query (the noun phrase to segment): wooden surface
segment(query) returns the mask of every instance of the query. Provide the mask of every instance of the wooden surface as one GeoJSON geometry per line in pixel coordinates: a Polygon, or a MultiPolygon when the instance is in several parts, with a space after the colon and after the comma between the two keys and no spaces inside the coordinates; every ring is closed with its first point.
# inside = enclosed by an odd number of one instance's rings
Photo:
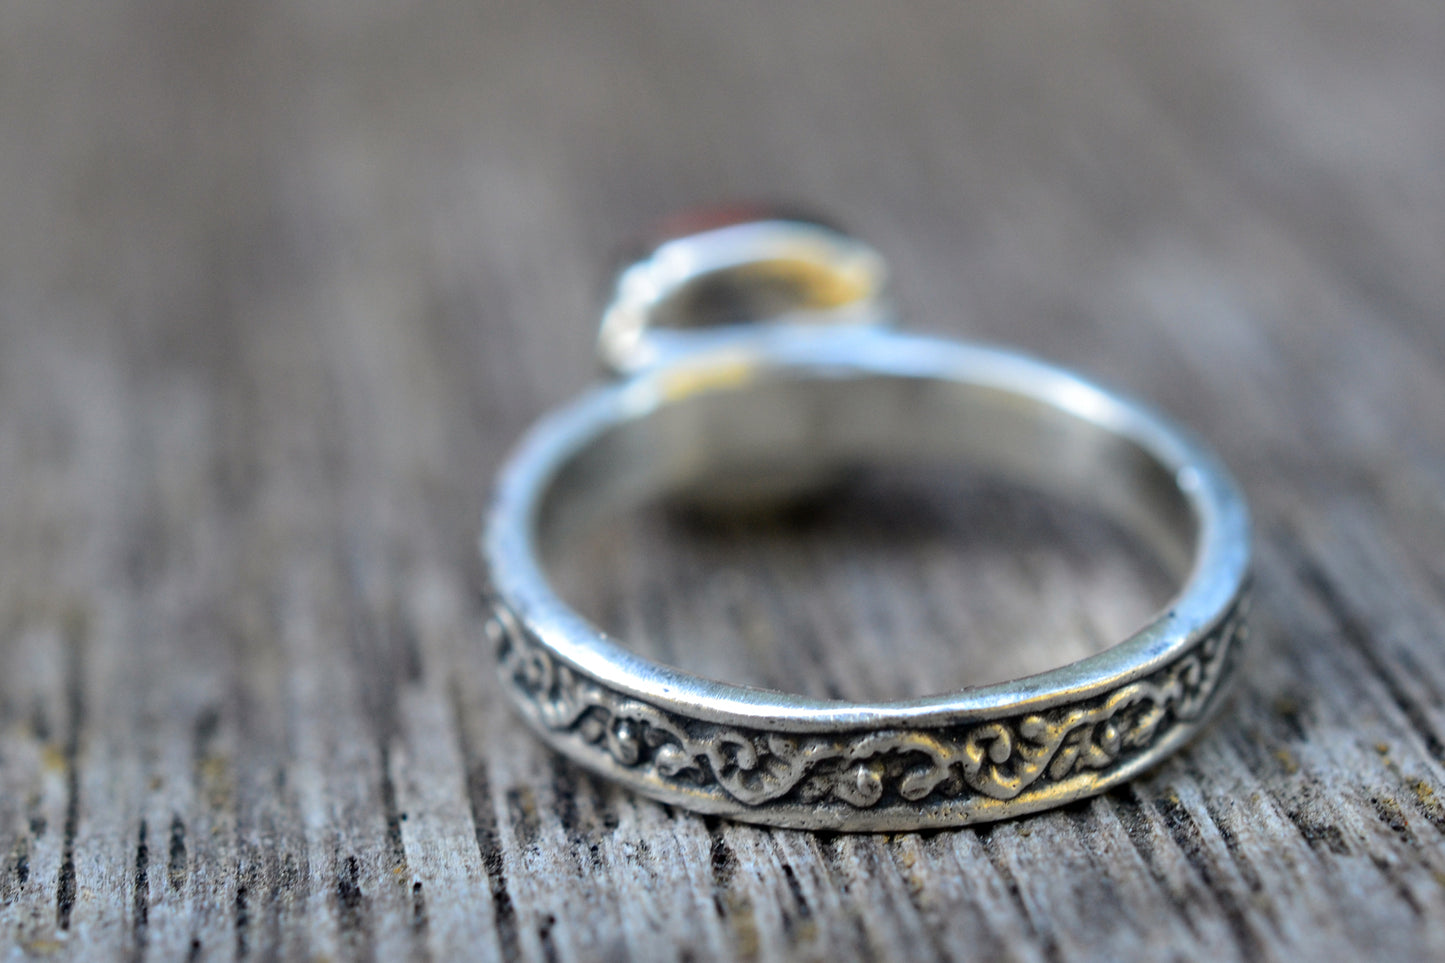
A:
{"type": "MultiPolygon", "coordinates": [[[[6,959],[1017,959],[1425,959],[1445,953],[1445,7],[1436,0],[781,3],[34,2],[0,5],[0,932],[6,959]],[[991,828],[924,835],[846,836],[764,831],[677,813],[593,781],[539,749],[499,700],[482,643],[475,531],[493,468],[527,422],[595,377],[589,337],[616,243],[676,207],[741,196],[811,202],[877,243],[893,261],[911,326],[1017,344],[1133,392],[1188,420],[1236,467],[1258,510],[1258,618],[1245,683],[1217,723],[1173,762],[1103,799],[991,828]]],[[[987,489],[964,499],[916,479],[806,517],[718,528],[648,514],[581,551],[568,580],[599,619],[682,664],[824,692],[896,694],[936,688],[1094,645],[1137,619],[1160,589],[1108,525],[987,489]]]]}

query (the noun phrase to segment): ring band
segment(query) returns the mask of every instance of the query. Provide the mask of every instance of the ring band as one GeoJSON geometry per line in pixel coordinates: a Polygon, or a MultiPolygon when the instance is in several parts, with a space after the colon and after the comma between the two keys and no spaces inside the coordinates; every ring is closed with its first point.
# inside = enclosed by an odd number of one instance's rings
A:
{"type": "Polygon", "coordinates": [[[859,242],[821,225],[775,218],[716,227],[665,242],[622,274],[603,325],[602,355],[623,376],[540,420],[525,436],[500,473],[481,542],[493,604],[486,631],[496,650],[502,687],[540,738],[582,766],[666,803],[747,821],[807,829],[894,831],[954,826],[1021,815],[1095,794],[1150,767],[1192,737],[1221,699],[1244,637],[1250,560],[1249,518],[1243,496],[1223,465],[1188,432],[1132,401],[1056,367],[1007,350],[899,332],[888,326],[883,262],[859,242]],[[898,462],[973,468],[1098,507],[1140,533],[1178,577],[1179,591],[1141,631],[1096,655],[1025,678],[902,702],[848,703],[718,682],[651,662],[616,644],[565,604],[551,587],[542,562],[593,520],[662,496],[720,503],[806,495],[862,466],[898,462]],[[705,329],[687,327],[705,302],[728,305],[724,322],[705,329]],[[744,324],[737,304],[767,287],[765,318],[744,324]]]}

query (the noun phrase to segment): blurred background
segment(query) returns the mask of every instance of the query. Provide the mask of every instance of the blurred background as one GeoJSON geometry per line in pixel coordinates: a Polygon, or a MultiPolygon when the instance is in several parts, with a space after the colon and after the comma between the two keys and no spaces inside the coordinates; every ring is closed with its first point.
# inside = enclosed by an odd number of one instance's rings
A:
{"type": "MultiPolygon", "coordinates": [[[[292,431],[298,443],[346,445],[398,472],[426,472],[448,520],[471,513],[480,479],[525,422],[593,377],[592,331],[615,250],[662,216],[696,204],[743,198],[810,204],[878,245],[894,264],[908,325],[1011,343],[1090,372],[1202,423],[1235,463],[1357,445],[1373,452],[1440,444],[1411,432],[1440,414],[1408,386],[1435,379],[1445,347],[1445,177],[1444,17],[1430,0],[1164,3],[908,4],[521,4],[366,2],[10,4],[0,17],[0,321],[4,326],[6,438],[17,438],[76,404],[154,412],[117,429],[145,434],[194,431],[241,491],[271,445],[245,432],[292,431]]],[[[470,556],[469,533],[450,542],[456,557],[470,556]]]]}
{"type": "MultiPolygon", "coordinates": [[[[627,928],[605,907],[587,925],[634,952],[690,952],[688,887],[649,887],[611,840],[669,833],[710,846],[705,829],[553,771],[494,696],[480,637],[475,529],[493,470],[525,425],[596,378],[592,337],[616,250],[678,208],[740,199],[802,203],[837,219],[889,257],[909,327],[1018,345],[1150,400],[1206,436],[1244,480],[1259,518],[1261,652],[1216,747],[1143,791],[1139,834],[1169,852],[1174,806],[1244,837],[1291,927],[1255,922],[1247,884],[1219,874],[1196,897],[1220,930],[1194,926],[1178,897],[1121,884],[1132,922],[1091,922],[1085,883],[1018,864],[1055,910],[1013,945],[1044,947],[1055,923],[1075,933],[1050,959],[1185,942],[1222,960],[1279,946],[1328,958],[1345,946],[1438,947],[1442,871],[1432,847],[1445,825],[1409,786],[1439,784],[1445,561],[1445,8],[1435,0],[1047,0],[1038,3],[490,2],[344,0],[99,2],[0,4],[0,620],[0,850],[11,853],[0,917],[25,946],[80,930],[107,947],[267,946],[291,953],[403,947],[415,906],[382,885],[394,869],[432,899],[435,947],[501,939],[499,953],[586,955],[588,936],[565,921],[596,870],[552,866],[548,886],[468,923],[467,906],[502,906],[498,879],[580,834],[659,925],[627,928]],[[280,906],[286,855],[301,851],[320,880],[300,916],[248,916],[243,906],[280,906]],[[1391,830],[1374,802],[1397,791],[1413,837],[1391,830]],[[375,923],[348,929],[348,894],[365,894],[375,923]],[[1232,818],[1218,808],[1245,786],[1262,809],[1232,818]],[[1394,862],[1350,862],[1366,837],[1394,862]]],[[[885,540],[865,570],[791,583],[790,534],[759,571],[731,555],[758,607],[667,614],[710,557],[671,570],[645,526],[625,554],[615,595],[646,603],[609,617],[647,637],[676,619],[782,638],[802,624],[824,637],[903,638],[934,652],[979,610],[951,593],[970,566],[939,554],[975,523],[905,513],[864,535],[885,540]],[[844,608],[808,603],[823,583],[844,608]]],[[[1140,604],[1124,562],[1095,565],[1093,529],[1060,523],[1075,547],[976,581],[974,595],[1090,639],[1140,604]]],[[[874,950],[926,930],[939,948],[973,943],[957,900],[924,874],[922,903],[860,925],[874,950]]],[[[1074,818],[1037,821],[1033,845],[1082,854],[1118,800],[1074,818]]],[[[707,922],[703,956],[805,940],[763,918],[752,936],[707,922]]],[[[902,693],[935,680],[936,664],[910,657],[884,671],[851,670],[853,682],[902,693]]],[[[872,901],[874,879],[845,860],[828,870],[872,901]]],[[[712,828],[730,846],[769,847],[772,836],[712,828]]],[[[824,925],[811,949],[854,956],[824,925]]]]}

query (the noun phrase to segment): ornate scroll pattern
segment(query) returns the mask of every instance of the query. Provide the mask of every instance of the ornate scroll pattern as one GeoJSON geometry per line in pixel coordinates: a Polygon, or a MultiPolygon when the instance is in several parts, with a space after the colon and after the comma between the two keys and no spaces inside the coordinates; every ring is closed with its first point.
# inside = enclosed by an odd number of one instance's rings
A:
{"type": "Polygon", "coordinates": [[[1246,630],[1243,600],[1204,639],[1177,660],[1153,674],[1097,696],[1041,712],[960,726],[874,730],[820,734],[788,734],[727,726],[690,719],[604,687],[556,658],[532,641],[507,610],[499,605],[488,625],[489,636],[498,649],[501,679],[532,722],[551,732],[578,740],[587,751],[603,754],[623,767],[644,769],[661,784],[680,789],[711,790],[750,807],[783,801],[817,805],[836,799],[861,810],[893,796],[914,805],[935,795],[958,800],[975,793],[996,800],[1012,800],[1029,789],[1089,770],[1103,770],[1148,747],[1175,725],[1197,718],[1210,703],[1246,630]]]}

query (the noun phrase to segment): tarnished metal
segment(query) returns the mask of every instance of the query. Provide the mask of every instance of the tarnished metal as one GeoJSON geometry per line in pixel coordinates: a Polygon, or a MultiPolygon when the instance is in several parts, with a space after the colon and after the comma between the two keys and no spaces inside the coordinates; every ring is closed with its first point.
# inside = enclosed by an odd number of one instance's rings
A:
{"type": "Polygon", "coordinates": [[[622,273],[602,327],[600,353],[620,377],[544,418],[526,435],[499,475],[481,546],[493,593],[489,630],[505,691],[542,739],[581,764],[655,798],[691,809],[780,826],[840,830],[894,830],[952,826],[1028,813],[1096,793],[1149,767],[1191,737],[1220,698],[1245,635],[1250,539],[1247,505],[1227,470],[1191,434],[1133,401],[1052,365],[1007,350],[903,333],[888,326],[886,270],[876,252],[832,229],[797,220],[736,223],[667,241],[622,273]],[[1097,655],[1022,679],[904,702],[848,703],[726,684],[647,661],[609,639],[557,597],[540,563],[542,544],[563,544],[576,527],[649,498],[681,494],[718,500],[795,494],[857,464],[899,462],[968,465],[1097,505],[1141,533],[1178,572],[1178,593],[1142,630],[1097,655]]]}

